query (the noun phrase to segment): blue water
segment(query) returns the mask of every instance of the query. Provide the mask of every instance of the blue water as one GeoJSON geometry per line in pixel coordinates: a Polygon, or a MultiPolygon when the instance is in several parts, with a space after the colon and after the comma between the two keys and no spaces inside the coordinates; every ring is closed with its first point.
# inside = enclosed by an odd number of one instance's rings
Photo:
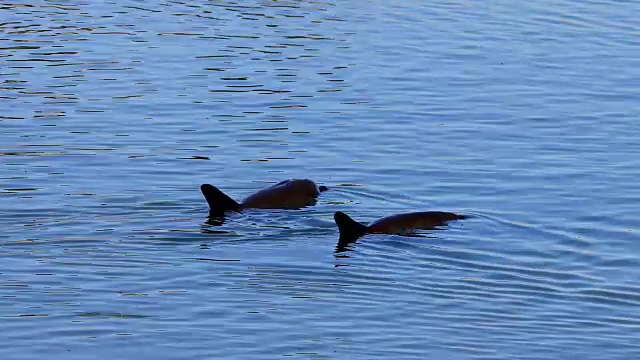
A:
{"type": "Polygon", "coordinates": [[[640,180],[640,70],[640,2],[550,1],[529,2],[441,1],[427,2],[403,1],[312,2],[308,1],[52,1],[0,3],[0,358],[135,359],[269,358],[344,359],[632,359],[640,357],[640,180]],[[271,183],[302,176],[330,187],[315,206],[299,210],[261,210],[232,215],[222,227],[206,224],[207,208],[198,185],[212,182],[237,200],[271,183]],[[365,223],[397,212],[444,209],[473,216],[417,238],[376,234],[362,238],[343,252],[335,252],[338,235],[332,213],[342,211],[365,223]]]}

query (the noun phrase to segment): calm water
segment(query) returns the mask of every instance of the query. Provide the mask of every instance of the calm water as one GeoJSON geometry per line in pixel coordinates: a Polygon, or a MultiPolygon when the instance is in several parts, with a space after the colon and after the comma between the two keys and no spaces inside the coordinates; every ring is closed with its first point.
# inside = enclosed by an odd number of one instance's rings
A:
{"type": "Polygon", "coordinates": [[[640,3],[584,1],[489,2],[481,1],[166,1],[61,1],[5,2],[0,8],[0,359],[62,358],[67,359],[339,358],[526,359],[632,359],[640,357],[640,180],[640,102],[640,3]],[[271,183],[294,177],[307,177],[331,187],[315,207],[294,211],[254,211],[232,216],[222,227],[206,225],[207,206],[198,189],[201,182],[213,183],[237,199],[271,183]],[[450,210],[474,216],[423,237],[367,236],[344,252],[334,252],[338,236],[331,214],[341,210],[366,223],[388,214],[417,210],[450,210]]]}

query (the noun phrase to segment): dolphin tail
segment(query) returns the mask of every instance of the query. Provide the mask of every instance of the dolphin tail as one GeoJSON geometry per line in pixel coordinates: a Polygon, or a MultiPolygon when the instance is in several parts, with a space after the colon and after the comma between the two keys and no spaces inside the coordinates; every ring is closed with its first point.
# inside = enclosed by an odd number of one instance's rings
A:
{"type": "Polygon", "coordinates": [[[201,190],[209,206],[211,216],[222,216],[227,211],[240,211],[240,204],[239,204],[216,187],[209,184],[201,184],[201,190]]]}
{"type": "Polygon", "coordinates": [[[342,212],[336,212],[334,215],[334,219],[338,227],[340,234],[340,238],[339,242],[342,244],[347,244],[355,241],[367,232],[368,227],[354,220],[346,214],[342,212]]]}

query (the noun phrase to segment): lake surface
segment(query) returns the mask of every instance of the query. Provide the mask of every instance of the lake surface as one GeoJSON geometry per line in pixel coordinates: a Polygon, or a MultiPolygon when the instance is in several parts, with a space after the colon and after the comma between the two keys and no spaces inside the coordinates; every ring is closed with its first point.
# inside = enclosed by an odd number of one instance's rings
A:
{"type": "Polygon", "coordinates": [[[0,353],[1,359],[145,359],[264,358],[333,359],[632,359],[640,357],[640,101],[640,3],[585,1],[260,1],[61,1],[6,2],[0,5],[0,353]],[[330,187],[315,206],[299,210],[253,211],[232,215],[221,227],[207,224],[207,206],[198,189],[201,183],[213,183],[238,200],[258,189],[285,179],[307,177],[330,187]],[[367,235],[341,253],[336,251],[338,235],[332,213],[342,211],[365,223],[390,214],[421,210],[446,210],[472,215],[441,230],[421,233],[422,237],[367,235]]]}

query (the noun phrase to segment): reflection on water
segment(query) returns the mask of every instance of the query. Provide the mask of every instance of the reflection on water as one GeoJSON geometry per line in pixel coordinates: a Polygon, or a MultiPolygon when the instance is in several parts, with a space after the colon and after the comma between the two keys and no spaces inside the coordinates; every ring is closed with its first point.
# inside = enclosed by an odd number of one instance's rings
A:
{"type": "MultiPolygon", "coordinates": [[[[359,243],[362,239],[362,236],[357,238],[338,238],[335,248],[335,254],[336,258],[346,257],[346,258],[350,257],[346,254],[340,254],[345,252],[354,251],[355,249],[355,244],[359,243]]],[[[424,233],[412,233],[401,235],[375,234],[369,234],[365,236],[373,236],[374,238],[377,236],[382,236],[386,237],[391,236],[399,236],[408,240],[411,238],[424,239],[437,239],[437,237],[432,235],[433,232],[437,230],[443,230],[438,228],[434,228],[424,233]]]]}
{"type": "Polygon", "coordinates": [[[640,351],[638,264],[638,137],[637,4],[539,2],[523,4],[446,1],[427,2],[209,1],[154,3],[122,0],[107,2],[47,1],[0,3],[0,306],[2,359],[31,359],[42,353],[72,359],[143,356],[174,358],[295,358],[633,359],[640,351]],[[295,210],[256,210],[211,219],[198,187],[209,182],[234,195],[246,194],[285,178],[313,178],[331,187],[313,206],[295,210]],[[332,217],[339,210],[369,220],[396,213],[431,210],[474,214],[472,219],[413,236],[371,235],[337,248],[338,232],[332,217]]]}

